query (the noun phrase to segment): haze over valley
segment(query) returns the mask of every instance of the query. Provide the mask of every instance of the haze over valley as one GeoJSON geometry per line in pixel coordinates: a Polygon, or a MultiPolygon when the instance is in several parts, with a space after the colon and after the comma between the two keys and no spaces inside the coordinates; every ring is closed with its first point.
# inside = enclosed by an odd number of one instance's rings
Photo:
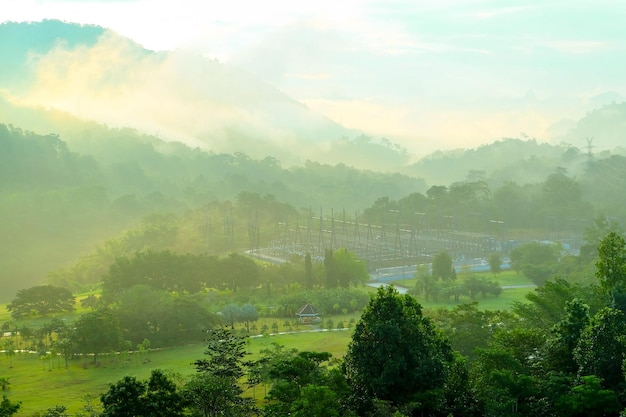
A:
{"type": "Polygon", "coordinates": [[[478,0],[264,2],[183,0],[10,0],[3,5],[0,40],[0,417],[196,416],[335,417],[626,416],[626,282],[626,59],[626,8],[618,1],[525,2],[478,0]]]}

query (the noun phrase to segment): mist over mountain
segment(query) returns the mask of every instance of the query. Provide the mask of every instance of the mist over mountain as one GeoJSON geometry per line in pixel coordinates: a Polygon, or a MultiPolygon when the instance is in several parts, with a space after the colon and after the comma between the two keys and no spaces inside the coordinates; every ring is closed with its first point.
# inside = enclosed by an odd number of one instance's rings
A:
{"type": "Polygon", "coordinates": [[[94,120],[115,127],[130,127],[154,135],[216,152],[235,152],[244,150],[254,157],[276,156],[286,163],[302,163],[323,144],[345,136],[351,136],[352,132],[290,98],[266,83],[242,71],[189,51],[153,52],[107,29],[50,21],[40,23],[0,25],[0,38],[4,47],[0,49],[0,59],[10,63],[1,72],[12,76],[3,77],[0,85],[7,100],[14,104],[58,109],[88,120],[94,120]]]}

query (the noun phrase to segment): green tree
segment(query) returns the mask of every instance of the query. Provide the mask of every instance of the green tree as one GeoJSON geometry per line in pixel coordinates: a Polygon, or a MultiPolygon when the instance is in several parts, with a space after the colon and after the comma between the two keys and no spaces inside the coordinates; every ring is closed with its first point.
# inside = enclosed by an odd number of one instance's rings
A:
{"type": "Polygon", "coordinates": [[[600,378],[594,375],[590,375],[581,377],[578,385],[573,386],[567,394],[563,395],[556,401],[555,408],[559,416],[570,417],[601,417],[615,415],[624,408],[620,403],[618,396],[613,390],[603,388],[601,382],[600,378]]]}
{"type": "Polygon", "coordinates": [[[432,274],[433,278],[445,280],[451,278],[452,274],[453,265],[452,264],[452,259],[450,255],[447,251],[443,251],[436,254],[433,260],[432,265],[432,274]]]}
{"type": "Polygon", "coordinates": [[[21,406],[21,402],[14,403],[9,400],[6,395],[3,395],[2,400],[0,403],[0,417],[10,417],[17,413],[21,406]]]}
{"type": "Polygon", "coordinates": [[[600,283],[601,288],[610,296],[611,306],[626,312],[626,240],[615,232],[611,232],[603,239],[602,239],[598,248],[598,259],[596,262],[596,275],[600,283]]]}
{"type": "Polygon", "coordinates": [[[208,358],[199,359],[194,362],[197,372],[209,372],[220,377],[238,379],[245,375],[245,369],[250,363],[243,360],[247,354],[245,350],[245,338],[236,336],[229,330],[225,328],[207,330],[207,348],[204,353],[208,358]]]}
{"type": "Polygon", "coordinates": [[[605,387],[615,390],[623,384],[624,376],[621,367],[615,365],[623,363],[626,353],[626,342],[623,336],[626,332],[626,321],[621,310],[605,308],[592,317],[590,324],[582,331],[579,342],[574,351],[574,358],[579,367],[579,376],[594,375],[602,379],[605,387]]]}
{"type": "Polygon", "coordinates": [[[573,353],[579,342],[582,331],[589,325],[590,321],[589,310],[589,306],[583,303],[578,298],[565,303],[565,317],[554,325],[551,331],[552,337],[548,339],[546,346],[546,351],[544,363],[544,367],[557,372],[562,372],[572,374],[576,374],[578,367],[574,359],[573,353]]]}
{"type": "Polygon", "coordinates": [[[98,354],[118,349],[122,343],[122,333],[118,319],[114,316],[110,310],[104,309],[82,314],[75,323],[74,340],[77,350],[84,354],[93,353],[94,357],[94,364],[97,363],[98,354]]]}
{"type": "Polygon", "coordinates": [[[598,256],[598,248],[603,238],[604,238],[612,232],[614,232],[619,236],[623,235],[623,231],[616,221],[612,221],[601,215],[594,219],[593,224],[585,230],[583,236],[584,242],[580,250],[580,257],[587,262],[595,261],[598,256]]]}
{"type": "Polygon", "coordinates": [[[366,283],[369,278],[365,262],[359,259],[355,255],[344,248],[341,248],[333,253],[333,269],[339,286],[346,289],[352,285],[356,286],[366,283]]]}
{"type": "Polygon", "coordinates": [[[326,289],[338,288],[336,287],[339,285],[337,275],[335,271],[335,260],[333,254],[333,249],[325,249],[324,263],[324,267],[326,279],[326,289]]]}
{"type": "Polygon", "coordinates": [[[312,260],[311,256],[309,252],[307,252],[305,256],[305,269],[304,286],[307,290],[311,290],[313,288],[314,280],[313,273],[312,260]]]}
{"type": "Polygon", "coordinates": [[[232,378],[220,377],[209,372],[203,372],[193,376],[185,385],[182,391],[183,396],[189,405],[197,414],[191,414],[207,417],[229,416],[236,417],[241,417],[251,415],[253,407],[250,398],[243,398],[241,389],[232,378]]]}
{"type": "Polygon", "coordinates": [[[258,311],[254,305],[250,304],[244,304],[240,310],[240,320],[245,323],[246,330],[249,334],[250,328],[250,323],[258,320],[259,316],[258,311]]]}
{"type": "Polygon", "coordinates": [[[43,417],[70,417],[70,414],[67,413],[67,407],[62,405],[57,405],[55,406],[47,409],[42,416],[43,417]]]}
{"type": "Polygon", "coordinates": [[[34,313],[38,315],[45,316],[52,313],[67,311],[73,311],[75,300],[73,294],[68,289],[49,285],[41,285],[18,291],[15,298],[6,306],[7,310],[11,312],[12,317],[16,319],[26,317],[34,313]]]}
{"type": "Polygon", "coordinates": [[[141,416],[152,417],[177,417],[183,415],[184,407],[184,400],[182,395],[178,392],[175,384],[159,369],[151,370],[151,377],[146,381],[141,381],[131,376],[126,376],[114,384],[110,384],[108,391],[100,396],[103,407],[102,417],[137,417],[141,416]]]}
{"type": "Polygon", "coordinates": [[[233,329],[236,322],[240,321],[241,312],[241,308],[235,304],[232,303],[227,305],[222,309],[221,314],[225,325],[229,326],[233,329]]]}
{"type": "Polygon", "coordinates": [[[223,285],[226,287],[236,291],[241,288],[249,288],[257,285],[260,277],[260,272],[257,263],[252,259],[238,253],[230,253],[227,257],[220,259],[218,264],[219,272],[221,276],[223,285]]]}
{"type": "Polygon", "coordinates": [[[495,275],[496,275],[502,271],[502,259],[499,254],[495,253],[493,253],[489,256],[488,261],[489,267],[491,272],[495,275]]]}
{"type": "Polygon", "coordinates": [[[195,376],[186,384],[183,395],[205,416],[215,416],[222,415],[243,416],[251,414],[255,407],[252,398],[242,397],[243,391],[238,382],[252,365],[250,361],[243,361],[246,355],[244,338],[236,336],[226,327],[207,331],[207,348],[205,352],[206,358],[196,360],[194,364],[199,374],[195,376]]]}
{"type": "Polygon", "coordinates": [[[556,244],[545,244],[537,242],[531,242],[518,247],[511,251],[510,257],[511,261],[511,266],[515,271],[520,271],[536,285],[543,285],[557,270],[559,258],[560,246],[556,244]]]}
{"type": "Polygon", "coordinates": [[[100,398],[103,408],[103,417],[133,417],[146,415],[145,404],[142,403],[141,396],[145,393],[146,387],[146,383],[133,376],[126,376],[115,383],[110,385],[108,390],[100,398]]]}
{"type": "Polygon", "coordinates": [[[376,295],[370,301],[357,324],[344,361],[344,373],[357,402],[362,405],[370,404],[373,398],[388,401],[397,406],[414,402],[420,402],[422,409],[428,410],[428,404],[433,393],[442,388],[446,379],[446,368],[452,360],[452,351],[448,343],[436,330],[430,320],[422,315],[421,305],[410,295],[401,295],[391,286],[378,288],[376,295]]]}

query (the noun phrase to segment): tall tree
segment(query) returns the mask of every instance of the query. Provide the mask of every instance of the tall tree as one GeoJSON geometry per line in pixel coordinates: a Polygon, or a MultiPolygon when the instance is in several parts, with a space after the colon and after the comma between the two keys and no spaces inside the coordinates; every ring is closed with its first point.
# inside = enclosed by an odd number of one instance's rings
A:
{"type": "Polygon", "coordinates": [[[345,288],[355,285],[364,284],[369,278],[365,262],[358,259],[355,255],[344,248],[341,248],[333,253],[333,267],[335,276],[340,287],[345,288]]]}
{"type": "Polygon", "coordinates": [[[307,290],[309,290],[313,288],[313,273],[312,260],[311,256],[309,252],[307,252],[305,256],[305,270],[304,285],[307,290]]]}
{"type": "Polygon", "coordinates": [[[557,269],[559,258],[560,246],[556,244],[544,244],[537,242],[531,242],[513,249],[510,255],[512,269],[520,271],[536,285],[542,285],[554,274],[557,269]]]}
{"type": "Polygon", "coordinates": [[[589,310],[589,306],[585,304],[577,298],[571,301],[565,303],[565,317],[560,321],[554,325],[551,331],[552,337],[547,340],[546,347],[546,353],[544,363],[544,367],[559,372],[569,373],[575,375],[579,368],[574,359],[573,353],[579,342],[582,331],[587,327],[590,321],[589,310]]]}
{"type": "Polygon", "coordinates": [[[153,369],[149,381],[141,381],[131,376],[126,376],[114,384],[110,385],[108,391],[100,396],[103,407],[102,417],[135,417],[139,416],[162,417],[178,417],[183,415],[184,407],[184,400],[181,394],[177,392],[176,386],[160,369],[153,369]]]}
{"type": "Polygon", "coordinates": [[[579,367],[579,376],[585,376],[594,375],[603,379],[605,387],[616,390],[623,384],[624,376],[621,365],[626,357],[626,342],[623,336],[626,332],[626,321],[623,311],[605,307],[592,317],[591,322],[581,333],[578,345],[574,351],[574,357],[579,367]]]}
{"type": "Polygon", "coordinates": [[[199,374],[195,375],[185,386],[184,395],[203,415],[208,417],[224,415],[239,416],[250,415],[255,408],[253,399],[242,396],[243,391],[239,385],[239,379],[245,375],[247,368],[251,367],[251,362],[245,361],[245,339],[232,334],[226,327],[208,331],[207,342],[207,348],[205,354],[208,358],[196,360],[194,364],[199,374]]]}
{"type": "Polygon", "coordinates": [[[338,281],[337,276],[335,270],[335,263],[332,249],[325,249],[324,264],[326,279],[326,289],[336,288],[338,285],[338,281]]]}
{"type": "Polygon", "coordinates": [[[10,311],[13,318],[19,318],[26,317],[34,313],[43,316],[53,313],[68,311],[73,311],[75,300],[70,290],[65,288],[48,285],[41,285],[18,291],[16,297],[5,307],[10,311]]]}
{"type": "Polygon", "coordinates": [[[617,308],[624,312],[626,309],[626,240],[615,232],[611,232],[603,239],[602,239],[598,248],[598,259],[596,263],[596,275],[600,283],[602,289],[608,293],[612,307],[617,308]]]}
{"type": "Polygon", "coordinates": [[[416,402],[421,404],[422,410],[427,410],[434,392],[442,388],[446,379],[446,368],[452,360],[452,351],[449,344],[436,330],[428,318],[423,316],[421,305],[410,295],[401,295],[391,286],[379,288],[376,294],[370,301],[357,324],[344,361],[344,373],[358,403],[362,405],[369,404],[374,398],[392,403],[397,406],[416,402]]]}
{"type": "Polygon", "coordinates": [[[82,353],[93,353],[94,357],[94,363],[97,363],[98,354],[118,349],[121,345],[122,341],[122,333],[119,322],[110,310],[103,309],[81,315],[75,324],[75,329],[73,334],[77,350],[82,353]]]}
{"type": "Polygon", "coordinates": [[[446,280],[452,277],[452,269],[453,271],[452,259],[450,255],[447,251],[443,251],[436,254],[433,260],[432,265],[432,274],[433,278],[438,279],[446,280]]]}

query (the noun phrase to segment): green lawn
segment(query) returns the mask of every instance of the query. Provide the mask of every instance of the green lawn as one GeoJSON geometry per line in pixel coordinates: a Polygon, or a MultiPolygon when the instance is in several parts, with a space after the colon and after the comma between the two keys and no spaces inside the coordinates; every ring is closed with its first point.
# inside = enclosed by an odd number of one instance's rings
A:
{"type": "MultiPolygon", "coordinates": [[[[489,273],[476,273],[476,275],[487,277],[496,281],[503,287],[512,286],[527,286],[520,288],[504,288],[502,292],[499,296],[478,297],[475,301],[477,301],[480,309],[487,310],[508,310],[515,301],[524,301],[527,293],[534,291],[533,283],[523,275],[511,270],[507,270],[496,275],[489,273]]],[[[447,308],[451,309],[460,303],[427,301],[418,297],[418,301],[427,309],[447,308]]],[[[411,279],[393,282],[394,285],[407,288],[411,288],[415,286],[417,279],[411,279]]],[[[473,302],[468,297],[462,297],[461,303],[466,303],[473,302]]],[[[464,275],[460,274],[457,279],[462,280],[464,275]]]]}
{"type": "MultiPolygon", "coordinates": [[[[143,355],[103,355],[99,357],[99,367],[94,367],[91,357],[72,360],[66,370],[62,358],[51,360],[41,360],[38,355],[22,353],[12,357],[12,368],[8,357],[4,355],[0,356],[0,377],[8,377],[11,384],[10,390],[3,392],[13,401],[22,401],[22,407],[17,415],[26,417],[56,405],[66,405],[70,414],[76,413],[83,404],[83,397],[89,394],[96,397],[107,389],[109,383],[115,382],[127,374],[143,379],[149,377],[151,370],[158,368],[184,377],[194,372],[192,362],[203,357],[204,344],[195,344],[187,346],[153,351],[143,355]]],[[[260,351],[275,343],[303,351],[326,351],[332,353],[334,358],[342,358],[351,337],[352,331],[325,331],[323,332],[304,332],[249,339],[248,350],[253,358],[258,357],[260,351]]]]}

